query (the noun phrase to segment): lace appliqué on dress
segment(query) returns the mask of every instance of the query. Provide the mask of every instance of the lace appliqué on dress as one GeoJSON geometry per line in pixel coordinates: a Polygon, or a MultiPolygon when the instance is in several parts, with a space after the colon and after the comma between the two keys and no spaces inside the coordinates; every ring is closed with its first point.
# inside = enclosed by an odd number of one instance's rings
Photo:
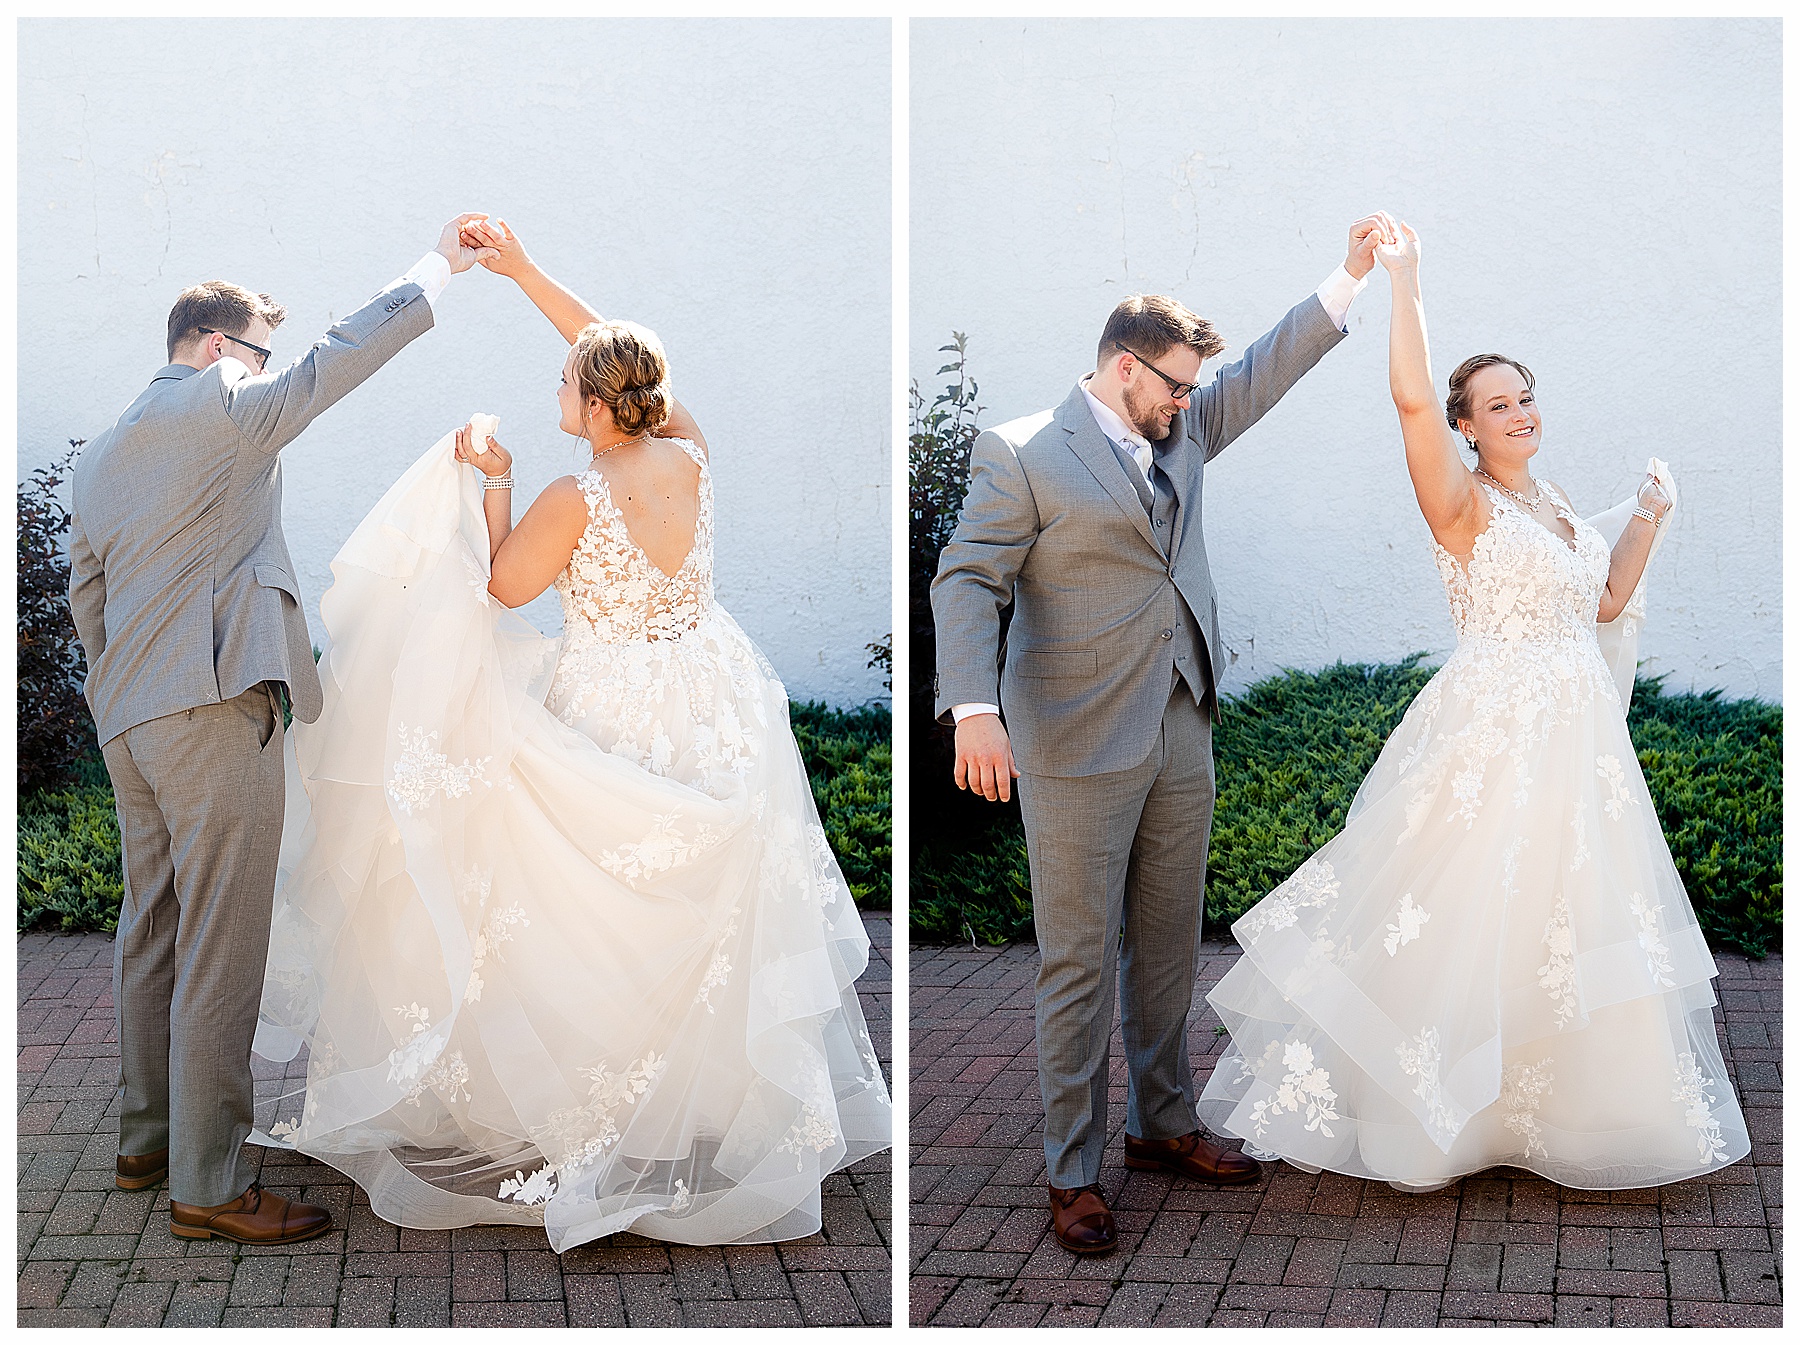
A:
{"type": "Polygon", "coordinates": [[[1396,913],[1396,922],[1386,926],[1387,935],[1383,942],[1388,955],[1392,957],[1397,954],[1398,948],[1418,938],[1423,926],[1430,918],[1428,912],[1422,907],[1415,904],[1411,893],[1406,893],[1396,913]]]}
{"type": "Polygon", "coordinates": [[[1547,963],[1537,969],[1539,985],[1547,992],[1555,1007],[1555,1020],[1559,1031],[1575,1018],[1576,1006],[1575,979],[1572,932],[1569,912],[1564,895],[1559,890],[1555,898],[1552,915],[1544,930],[1543,941],[1549,953],[1547,963]]]}
{"type": "Polygon", "coordinates": [[[1526,807],[1532,782],[1526,770],[1533,746],[1599,695],[1617,704],[1617,687],[1595,641],[1592,630],[1611,557],[1601,536],[1558,501],[1557,510],[1574,528],[1576,542],[1573,548],[1491,489],[1492,515],[1464,564],[1433,541],[1433,554],[1446,589],[1458,638],[1457,648],[1438,675],[1445,684],[1436,690],[1474,708],[1473,718],[1462,730],[1439,738],[1406,765],[1416,779],[1402,841],[1415,833],[1448,776],[1455,808],[1447,816],[1471,827],[1484,801],[1489,770],[1503,753],[1513,761],[1513,806],[1526,807]]]}
{"type": "Polygon", "coordinates": [[[1510,1066],[1504,1071],[1501,1098],[1504,1124],[1507,1130],[1524,1138],[1526,1142],[1524,1157],[1540,1156],[1549,1157],[1542,1140],[1542,1130],[1536,1116],[1543,1095],[1552,1092],[1553,1075],[1549,1071],[1550,1059],[1546,1058],[1534,1064],[1521,1063],[1510,1066]]]}
{"type": "Polygon", "coordinates": [[[1596,772],[1609,786],[1611,796],[1601,805],[1608,817],[1615,821],[1621,820],[1627,804],[1638,806],[1638,800],[1626,787],[1624,770],[1618,758],[1611,755],[1603,755],[1596,760],[1596,772]]]}
{"type": "Polygon", "coordinates": [[[1639,946],[1645,953],[1651,976],[1656,983],[1665,987],[1674,987],[1673,970],[1669,957],[1669,949],[1659,926],[1659,916],[1663,909],[1661,903],[1651,907],[1640,892],[1633,892],[1627,906],[1639,924],[1639,946]]]}
{"type": "Polygon", "coordinates": [[[1297,923],[1299,911],[1304,908],[1326,908],[1327,913],[1339,894],[1339,884],[1331,863],[1314,857],[1303,864],[1290,877],[1241,918],[1240,923],[1248,942],[1254,942],[1270,931],[1290,927],[1297,923]]]}
{"type": "Polygon", "coordinates": [[[1725,1146],[1720,1123],[1712,1113],[1711,1107],[1718,1099],[1709,1091],[1716,1082],[1699,1069],[1695,1055],[1687,1051],[1678,1055],[1672,1100],[1685,1106],[1686,1124],[1697,1132],[1698,1153],[1701,1159],[1709,1163],[1715,1161],[1725,1146]]]}
{"type": "Polygon", "coordinates": [[[1282,1064],[1286,1070],[1272,1098],[1259,1099],[1252,1108],[1250,1117],[1255,1136],[1263,1138],[1270,1122],[1280,1114],[1306,1112],[1306,1131],[1316,1131],[1328,1137],[1334,1136],[1327,1122],[1340,1119],[1335,1109],[1337,1094],[1331,1087],[1328,1071],[1316,1065],[1312,1048],[1305,1042],[1271,1043],[1265,1058],[1271,1061],[1275,1051],[1280,1048],[1282,1064]]]}
{"type": "Polygon", "coordinates": [[[386,784],[386,793],[396,806],[409,815],[417,814],[440,789],[446,798],[458,798],[470,793],[475,783],[492,786],[483,774],[491,758],[455,764],[435,748],[438,732],[415,729],[409,734],[406,724],[399,723],[397,729],[402,751],[386,784]]]}
{"type": "Polygon", "coordinates": [[[1454,1138],[1463,1127],[1449,1106],[1443,1101],[1440,1077],[1441,1059],[1441,1041],[1436,1027],[1421,1030],[1410,1043],[1403,1043],[1395,1048],[1401,1070],[1418,1081],[1413,1091],[1424,1104],[1429,1124],[1446,1137],[1454,1138]]]}

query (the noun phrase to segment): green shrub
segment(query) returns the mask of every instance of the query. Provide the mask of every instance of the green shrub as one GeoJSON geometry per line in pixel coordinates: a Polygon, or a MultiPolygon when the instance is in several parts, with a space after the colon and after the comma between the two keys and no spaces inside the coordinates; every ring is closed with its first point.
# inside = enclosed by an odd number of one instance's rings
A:
{"type": "Polygon", "coordinates": [[[1639,683],[1628,717],[1636,752],[1676,865],[1703,929],[1714,944],[1729,944],[1759,958],[1780,948],[1782,880],[1782,708],[1754,700],[1726,701],[1716,691],[1698,695],[1663,695],[1659,678],[1639,683]]]}
{"type": "Polygon", "coordinates": [[[70,566],[66,554],[71,517],[61,498],[84,441],[70,440],[70,451],[55,462],[39,468],[18,485],[16,521],[17,569],[16,629],[17,749],[17,787],[21,794],[66,786],[84,754],[93,749],[94,725],[81,691],[87,668],[69,604],[70,566]]]}
{"type": "Polygon", "coordinates": [[[116,929],[122,896],[119,830],[111,791],[108,784],[87,782],[65,790],[38,792],[21,799],[18,821],[18,928],[42,927],[66,931],[116,929]]]}
{"type": "Polygon", "coordinates": [[[891,905],[892,827],[892,768],[891,713],[886,706],[873,705],[847,711],[833,711],[820,702],[792,704],[790,719],[826,834],[859,908],[888,909],[891,905]]]}
{"type": "MultiPolygon", "coordinates": [[[[122,896],[119,835],[112,793],[102,759],[91,754],[74,766],[75,784],[71,789],[34,792],[21,798],[18,821],[18,929],[115,930],[122,896]]],[[[860,909],[886,909],[891,906],[891,784],[892,772],[891,713],[884,705],[837,712],[817,702],[791,706],[792,724],[825,831],[860,909]]]]}
{"type": "MultiPolygon", "coordinates": [[[[1219,793],[1209,855],[1206,924],[1217,935],[1339,830],[1356,789],[1408,705],[1433,672],[1415,656],[1396,665],[1339,665],[1317,673],[1288,672],[1254,684],[1240,698],[1228,698],[1215,738],[1219,793]]],[[[1627,721],[1673,858],[1709,943],[1761,957],[1779,947],[1781,892],[1781,708],[1754,700],[1726,701],[1718,694],[1664,695],[1658,679],[1640,679],[1627,721]]],[[[1031,938],[1029,883],[1022,829],[1012,818],[998,814],[966,841],[923,836],[916,848],[909,910],[911,935],[918,942],[948,942],[970,937],[992,943],[1031,938]]]]}

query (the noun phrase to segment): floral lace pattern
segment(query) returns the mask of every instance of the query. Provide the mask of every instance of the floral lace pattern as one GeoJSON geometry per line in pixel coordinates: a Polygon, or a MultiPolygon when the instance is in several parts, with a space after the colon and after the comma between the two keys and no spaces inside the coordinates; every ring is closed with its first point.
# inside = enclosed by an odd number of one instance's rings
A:
{"type": "Polygon", "coordinates": [[[1430,916],[1424,908],[1415,904],[1411,892],[1404,895],[1396,912],[1396,921],[1386,926],[1387,935],[1383,942],[1389,957],[1395,956],[1400,947],[1418,938],[1423,925],[1429,921],[1430,916]]]}
{"type": "Polygon", "coordinates": [[[1694,1055],[1690,1051],[1678,1054],[1672,1100],[1684,1106],[1687,1125],[1697,1132],[1698,1154],[1703,1161],[1714,1163],[1725,1146],[1721,1124],[1712,1112],[1712,1106],[1718,1099],[1711,1091],[1716,1082],[1701,1071],[1694,1055]]]}
{"type": "Polygon", "coordinates": [[[1590,857],[1587,845],[1586,820],[1587,798],[1576,799],[1572,813],[1570,825],[1574,836],[1573,852],[1569,864],[1570,873],[1578,872],[1586,863],[1590,857]]]}
{"type": "Polygon", "coordinates": [[[1652,978],[1657,984],[1667,987],[1674,987],[1673,970],[1669,957],[1670,950],[1659,926],[1659,916],[1663,909],[1661,904],[1651,906],[1640,892],[1633,892],[1627,906],[1639,925],[1639,946],[1644,951],[1652,978]]]}
{"type": "Polygon", "coordinates": [[[635,1105],[665,1069],[666,1059],[651,1051],[624,1071],[613,1072],[603,1064],[581,1070],[590,1081],[587,1104],[552,1111],[544,1126],[533,1128],[532,1138],[551,1165],[566,1174],[603,1153],[620,1138],[617,1116],[623,1107],[635,1105]]]}
{"type": "Polygon", "coordinates": [[[1619,759],[1611,755],[1603,755],[1596,760],[1596,772],[1609,786],[1611,797],[1606,800],[1602,806],[1608,817],[1615,821],[1621,820],[1627,804],[1638,806],[1638,799],[1627,790],[1624,771],[1619,759]]]}
{"type": "Polygon", "coordinates": [[[1559,890],[1556,895],[1551,918],[1544,928],[1543,941],[1548,951],[1547,963],[1537,969],[1538,983],[1547,992],[1555,1007],[1555,1019],[1558,1032],[1573,1020],[1576,1010],[1575,976],[1573,950],[1573,938],[1568,907],[1563,893],[1559,890]]]}
{"type": "Polygon", "coordinates": [[[436,749],[438,732],[419,729],[409,730],[403,722],[396,726],[402,751],[386,784],[386,793],[399,809],[409,815],[417,813],[440,791],[448,798],[458,798],[470,793],[475,783],[490,784],[483,776],[490,758],[456,764],[436,749]]]}
{"type": "Polygon", "coordinates": [[[1331,863],[1315,857],[1304,863],[1284,882],[1242,917],[1239,923],[1248,942],[1255,942],[1268,932],[1296,925],[1301,908],[1330,908],[1339,895],[1339,884],[1331,863]]]}
{"type": "Polygon", "coordinates": [[[1507,1067],[1503,1074],[1501,1101],[1503,1123],[1507,1130],[1525,1139],[1525,1157],[1549,1156],[1542,1140],[1542,1130],[1536,1115],[1543,1095],[1550,1093],[1554,1076],[1549,1072],[1550,1058],[1532,1064],[1520,1063],[1507,1067]]]}
{"type": "Polygon", "coordinates": [[[726,923],[722,931],[706,973],[697,991],[696,1002],[704,1005],[709,1013],[716,1013],[716,1007],[710,998],[712,991],[727,984],[731,975],[730,942],[738,933],[737,918],[741,909],[734,905],[728,913],[726,923]]]}
{"type": "Polygon", "coordinates": [[[1252,1108],[1251,1121],[1255,1136],[1261,1139],[1275,1116],[1305,1111],[1306,1129],[1332,1138],[1333,1132],[1327,1122],[1340,1119],[1335,1109],[1337,1094],[1330,1086],[1329,1072],[1316,1065],[1313,1051],[1307,1043],[1295,1041],[1285,1043],[1271,1042],[1266,1056],[1272,1057],[1276,1049],[1281,1049],[1281,1062],[1286,1071],[1276,1089],[1274,1097],[1259,1099],[1252,1108]]]}
{"type": "Polygon", "coordinates": [[[470,1002],[479,1002],[486,983],[479,973],[491,951],[513,938],[511,926],[515,924],[529,926],[530,922],[521,907],[514,905],[490,911],[478,929],[471,945],[472,962],[464,998],[470,1002]]]}
{"type": "Polygon", "coordinates": [[[1435,696],[1420,695],[1424,747],[1406,765],[1416,773],[1406,837],[1415,834],[1448,777],[1455,805],[1449,816],[1471,827],[1485,801],[1488,777],[1494,761],[1505,754],[1514,766],[1512,805],[1526,807],[1532,782],[1527,769],[1531,748],[1598,696],[1617,704],[1618,690],[1595,639],[1595,621],[1611,558],[1602,536],[1551,493],[1559,515],[1572,525],[1576,540],[1573,548],[1484,483],[1492,506],[1490,521],[1463,562],[1433,542],[1433,553],[1448,596],[1459,644],[1432,684],[1435,696]],[[1428,728],[1446,694],[1475,710],[1470,723],[1454,734],[1432,735],[1428,728]]]}
{"type": "Polygon", "coordinates": [[[1424,1104],[1429,1124],[1441,1134],[1453,1138],[1462,1128],[1451,1108],[1443,1100],[1440,1077],[1441,1061],[1441,1040],[1437,1028],[1424,1028],[1409,1042],[1395,1047],[1402,1072],[1418,1080],[1413,1092],[1424,1104]]]}

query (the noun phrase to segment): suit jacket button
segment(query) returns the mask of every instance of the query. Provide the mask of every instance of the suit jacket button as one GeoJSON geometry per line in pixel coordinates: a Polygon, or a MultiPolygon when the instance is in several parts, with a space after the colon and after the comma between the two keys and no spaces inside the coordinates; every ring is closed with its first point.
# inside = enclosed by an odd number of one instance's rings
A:
{"type": "Polygon", "coordinates": [[[1160,633],[1160,637],[1164,640],[1168,640],[1172,639],[1173,632],[1171,628],[1165,628],[1160,633]]]}

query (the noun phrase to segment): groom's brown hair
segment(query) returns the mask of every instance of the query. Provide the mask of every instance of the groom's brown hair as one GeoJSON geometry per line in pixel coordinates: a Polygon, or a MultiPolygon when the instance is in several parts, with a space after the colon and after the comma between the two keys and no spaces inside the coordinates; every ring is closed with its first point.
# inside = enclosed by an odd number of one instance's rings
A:
{"type": "Polygon", "coordinates": [[[257,294],[229,282],[214,280],[182,290],[169,314],[167,333],[168,358],[173,361],[176,349],[202,334],[202,329],[213,329],[234,337],[241,337],[253,319],[260,318],[273,330],[286,318],[287,310],[266,294],[257,294]]]}
{"type": "Polygon", "coordinates": [[[1109,316],[1098,347],[1098,361],[1103,364],[1116,347],[1124,347],[1136,353],[1140,358],[1153,360],[1179,345],[1191,348],[1203,359],[1219,354],[1226,345],[1208,321],[1200,317],[1170,296],[1137,293],[1121,301],[1109,316]]]}

